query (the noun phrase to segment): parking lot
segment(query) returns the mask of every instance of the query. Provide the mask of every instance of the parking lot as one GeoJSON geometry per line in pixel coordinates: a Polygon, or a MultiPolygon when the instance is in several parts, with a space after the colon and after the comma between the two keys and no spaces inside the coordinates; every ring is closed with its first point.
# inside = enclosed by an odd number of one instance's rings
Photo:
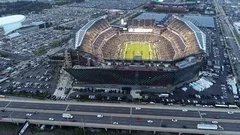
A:
{"type": "Polygon", "coordinates": [[[56,87],[57,80],[57,76],[56,76],[58,71],[57,68],[50,65],[46,62],[47,61],[41,60],[37,61],[31,60],[27,63],[26,62],[26,66],[21,66],[24,68],[17,69],[13,69],[16,74],[17,75],[13,76],[9,79],[3,83],[2,82],[1,92],[6,93],[7,93],[11,90],[13,90],[13,92],[17,92],[24,91],[32,93],[36,93],[36,91],[43,93],[53,94],[54,91],[56,87]]]}

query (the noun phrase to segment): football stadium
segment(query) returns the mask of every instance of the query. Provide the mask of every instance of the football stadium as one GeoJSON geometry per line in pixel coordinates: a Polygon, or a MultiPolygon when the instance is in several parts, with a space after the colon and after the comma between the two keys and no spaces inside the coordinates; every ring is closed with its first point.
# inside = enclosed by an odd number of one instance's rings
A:
{"type": "Polygon", "coordinates": [[[170,16],[161,27],[157,25],[154,19],[138,19],[128,20],[125,29],[111,26],[107,20],[103,17],[96,18],[90,21],[78,31],[76,32],[75,43],[75,51],[70,51],[65,53],[65,70],[76,79],[79,83],[86,84],[105,84],[124,85],[153,86],[170,87],[189,80],[197,76],[205,60],[206,42],[206,35],[197,27],[191,22],[177,16],[170,16]]]}

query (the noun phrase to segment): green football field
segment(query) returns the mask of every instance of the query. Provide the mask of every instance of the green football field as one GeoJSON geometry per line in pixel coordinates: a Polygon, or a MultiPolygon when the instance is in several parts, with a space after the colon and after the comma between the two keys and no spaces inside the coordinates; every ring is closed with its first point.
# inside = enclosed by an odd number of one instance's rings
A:
{"type": "Polygon", "coordinates": [[[134,57],[138,57],[139,56],[144,60],[151,59],[155,59],[151,46],[151,44],[147,42],[126,42],[124,45],[123,49],[122,50],[122,57],[125,59],[134,59],[134,57]]]}

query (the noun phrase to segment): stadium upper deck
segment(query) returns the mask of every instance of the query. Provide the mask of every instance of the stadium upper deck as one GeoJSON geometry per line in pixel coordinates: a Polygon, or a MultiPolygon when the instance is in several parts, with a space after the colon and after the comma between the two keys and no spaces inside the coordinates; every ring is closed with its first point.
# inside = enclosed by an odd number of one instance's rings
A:
{"type": "Polygon", "coordinates": [[[75,36],[75,49],[79,47],[81,44],[86,33],[89,28],[99,20],[100,20],[106,17],[107,16],[103,16],[96,18],[90,21],[85,25],[78,31],[77,32],[75,36]]]}
{"type": "Polygon", "coordinates": [[[176,16],[174,16],[166,22],[168,22],[166,27],[158,31],[158,28],[154,24],[154,20],[138,20],[128,21],[128,32],[126,31],[123,32],[113,29],[107,21],[102,17],[92,20],[76,33],[75,48],[78,48],[85,56],[89,56],[92,58],[96,58],[96,60],[101,61],[105,59],[115,59],[124,60],[122,53],[122,48],[123,50],[125,42],[148,42],[151,44],[151,48],[153,48],[153,54],[157,56],[155,59],[150,59],[153,61],[172,61],[186,57],[192,55],[198,54],[206,51],[206,35],[190,21],[181,18],[176,16]]]}

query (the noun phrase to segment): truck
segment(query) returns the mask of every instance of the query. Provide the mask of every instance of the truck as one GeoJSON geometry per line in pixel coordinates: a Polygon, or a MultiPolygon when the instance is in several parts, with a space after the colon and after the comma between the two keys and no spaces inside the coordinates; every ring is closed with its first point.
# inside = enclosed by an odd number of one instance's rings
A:
{"type": "Polygon", "coordinates": [[[218,128],[219,127],[215,124],[197,124],[197,129],[204,130],[217,130],[218,128]]]}
{"type": "Polygon", "coordinates": [[[67,113],[63,113],[62,116],[63,118],[72,119],[73,117],[71,114],[67,113]]]}

